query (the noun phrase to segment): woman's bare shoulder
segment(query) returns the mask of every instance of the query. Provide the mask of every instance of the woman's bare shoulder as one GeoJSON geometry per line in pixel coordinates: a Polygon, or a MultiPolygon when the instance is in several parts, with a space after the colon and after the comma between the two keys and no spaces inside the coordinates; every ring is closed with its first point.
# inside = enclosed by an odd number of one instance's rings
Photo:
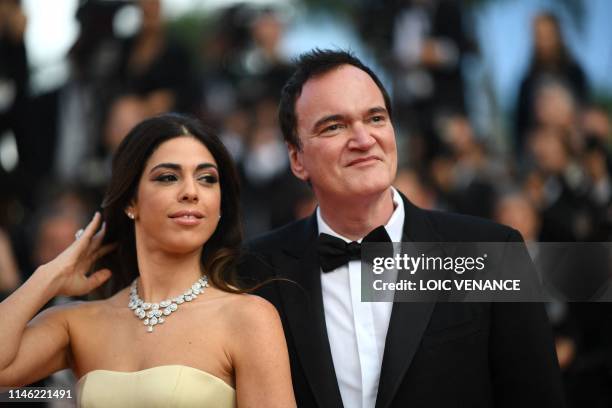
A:
{"type": "Polygon", "coordinates": [[[249,294],[232,294],[230,303],[228,301],[228,306],[236,318],[244,318],[249,319],[253,318],[274,319],[278,318],[278,314],[276,308],[268,301],[260,296],[249,294]]]}
{"type": "Polygon", "coordinates": [[[96,307],[91,301],[66,301],[66,302],[49,307],[42,311],[35,317],[31,320],[30,325],[35,324],[58,324],[67,328],[75,325],[96,307]]]}
{"type": "Polygon", "coordinates": [[[285,363],[288,371],[286,343],[280,318],[276,308],[268,301],[258,296],[243,294],[233,299],[230,312],[227,321],[228,326],[227,349],[237,371],[255,369],[255,375],[264,375],[264,373],[277,371],[285,363]]]}
{"type": "Polygon", "coordinates": [[[258,296],[249,294],[238,294],[228,293],[222,297],[222,313],[229,328],[237,331],[256,330],[265,330],[273,327],[277,327],[280,323],[280,319],[276,308],[268,301],[258,296]]]}
{"type": "Polygon", "coordinates": [[[126,290],[123,290],[109,298],[100,300],[87,300],[73,301],[51,308],[50,313],[61,313],[68,320],[75,323],[82,319],[89,319],[97,315],[108,314],[109,311],[116,309],[124,308],[127,304],[127,294],[126,290]]]}

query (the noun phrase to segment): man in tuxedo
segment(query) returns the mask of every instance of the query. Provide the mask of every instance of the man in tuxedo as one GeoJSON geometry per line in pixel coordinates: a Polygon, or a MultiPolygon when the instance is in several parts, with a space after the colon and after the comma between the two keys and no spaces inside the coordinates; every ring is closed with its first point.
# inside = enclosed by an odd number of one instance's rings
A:
{"type": "Polygon", "coordinates": [[[522,303],[442,303],[360,302],[360,260],[330,264],[324,256],[321,234],[328,239],[338,238],[344,244],[370,237],[373,230],[393,241],[434,242],[472,241],[477,242],[521,241],[520,235],[514,230],[478,218],[421,210],[391,186],[396,173],[397,154],[389,97],[376,75],[351,54],[345,52],[314,50],[300,57],[294,74],[283,89],[279,112],[281,127],[287,144],[293,174],[311,185],[319,205],[314,214],[250,242],[239,273],[259,281],[269,281],[256,292],[276,305],[282,320],[289,349],[294,389],[299,407],[389,408],[393,407],[563,407],[560,377],[550,331],[542,305],[522,303]]]}

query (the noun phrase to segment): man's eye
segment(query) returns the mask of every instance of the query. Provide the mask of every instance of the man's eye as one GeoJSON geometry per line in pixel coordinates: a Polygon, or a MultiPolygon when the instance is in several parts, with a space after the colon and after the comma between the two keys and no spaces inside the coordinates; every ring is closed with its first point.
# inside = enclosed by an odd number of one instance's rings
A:
{"type": "Polygon", "coordinates": [[[385,117],[381,115],[376,115],[371,118],[371,121],[376,123],[381,122],[383,122],[385,119],[385,117]]]}
{"type": "Polygon", "coordinates": [[[173,174],[163,174],[155,178],[155,181],[164,182],[172,182],[177,180],[177,177],[173,174]]]}
{"type": "Polygon", "coordinates": [[[323,129],[323,132],[333,132],[338,130],[343,126],[340,124],[333,124],[323,129]]]}
{"type": "Polygon", "coordinates": [[[218,182],[218,178],[216,175],[208,174],[209,175],[204,175],[198,178],[198,180],[202,181],[208,184],[214,184],[218,182]]]}

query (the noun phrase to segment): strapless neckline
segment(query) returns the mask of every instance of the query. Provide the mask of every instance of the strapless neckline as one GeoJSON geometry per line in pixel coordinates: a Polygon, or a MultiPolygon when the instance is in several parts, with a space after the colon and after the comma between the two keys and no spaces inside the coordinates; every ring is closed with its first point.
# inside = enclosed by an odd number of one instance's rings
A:
{"type": "Polygon", "coordinates": [[[151,367],[140,370],[134,371],[121,371],[102,369],[98,369],[92,370],[81,376],[77,382],[77,386],[83,381],[90,375],[106,373],[129,376],[130,375],[137,375],[155,370],[167,369],[176,368],[181,368],[193,371],[208,377],[214,381],[219,383],[224,386],[233,391],[235,391],[235,389],[225,381],[219,377],[206,371],[200,369],[185,365],[175,364],[171,364],[165,365],[151,367]]]}
{"type": "Polygon", "coordinates": [[[128,407],[133,408],[189,408],[193,407],[236,408],[236,390],[220,378],[206,371],[189,366],[177,364],[156,366],[136,371],[120,371],[100,369],[92,370],[81,377],[77,383],[77,406],[84,408],[128,407]]]}

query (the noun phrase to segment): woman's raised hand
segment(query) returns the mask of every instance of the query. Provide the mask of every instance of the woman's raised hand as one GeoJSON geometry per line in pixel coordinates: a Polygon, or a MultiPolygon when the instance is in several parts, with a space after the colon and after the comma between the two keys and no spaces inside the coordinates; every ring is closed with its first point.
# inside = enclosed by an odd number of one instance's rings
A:
{"type": "Polygon", "coordinates": [[[96,260],[114,249],[114,244],[102,245],[105,230],[104,223],[100,229],[101,219],[100,213],[96,212],[93,218],[74,242],[53,260],[39,268],[46,274],[54,275],[53,286],[57,295],[72,296],[78,296],[86,294],[101,285],[110,278],[112,272],[108,269],[101,269],[92,273],[88,274],[96,260]]]}

